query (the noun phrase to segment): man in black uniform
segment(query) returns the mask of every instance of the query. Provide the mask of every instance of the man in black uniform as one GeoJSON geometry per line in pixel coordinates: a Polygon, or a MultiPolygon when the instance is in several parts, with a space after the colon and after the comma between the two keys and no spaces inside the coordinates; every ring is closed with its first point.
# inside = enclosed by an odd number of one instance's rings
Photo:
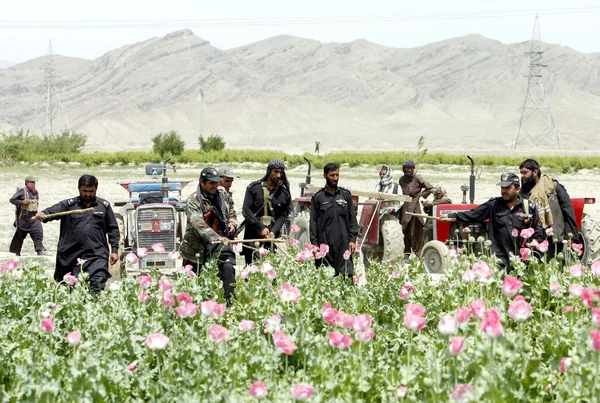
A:
{"type": "Polygon", "coordinates": [[[96,294],[103,290],[107,280],[110,276],[108,269],[109,257],[109,244],[111,248],[110,263],[115,264],[119,258],[117,253],[120,239],[119,228],[109,201],[95,197],[98,186],[98,179],[91,175],[82,175],[78,182],[79,196],[62,201],[36,214],[35,219],[45,222],[57,219],[61,221],[60,232],[54,277],[57,282],[63,281],[63,276],[70,272],[77,277],[81,270],[89,274],[89,282],[91,291],[96,294]],[[93,212],[77,213],[54,218],[46,219],[46,215],[88,208],[93,207],[93,212]],[[86,260],[83,264],[78,263],[78,259],[86,260]]]}
{"type": "Polygon", "coordinates": [[[325,187],[314,194],[311,200],[310,223],[310,240],[313,245],[325,244],[329,246],[329,251],[324,258],[316,261],[317,268],[323,264],[323,260],[335,269],[336,276],[341,274],[351,278],[353,274],[353,263],[352,258],[344,259],[344,254],[348,249],[352,254],[355,250],[358,231],[358,226],[351,193],[347,189],[338,187],[339,173],[339,167],[333,163],[327,163],[324,168],[325,187]]]}
{"type": "MultiPolygon", "coordinates": [[[[292,206],[290,186],[286,176],[284,163],[277,158],[269,162],[265,176],[260,180],[250,183],[246,190],[242,212],[246,223],[244,239],[271,239],[279,237],[280,232],[288,217],[292,206]]],[[[254,252],[251,248],[244,248],[243,252],[246,264],[251,264],[254,252]]],[[[262,247],[271,247],[272,243],[265,243],[262,247]]]]}
{"type": "Polygon", "coordinates": [[[488,237],[491,242],[492,249],[496,256],[501,259],[503,268],[509,268],[509,252],[519,253],[519,249],[526,243],[534,239],[539,242],[542,240],[542,228],[539,224],[538,212],[535,205],[519,196],[520,184],[519,177],[513,173],[503,173],[501,177],[501,181],[496,185],[501,186],[501,197],[494,198],[468,211],[452,213],[440,217],[442,222],[460,222],[464,223],[488,221],[488,237]],[[527,228],[535,228],[535,233],[529,240],[525,240],[520,237],[521,230],[527,228]],[[520,234],[516,237],[512,236],[513,229],[517,229],[520,234]]]}
{"type": "Polygon", "coordinates": [[[563,185],[550,176],[542,173],[538,162],[532,159],[527,159],[519,166],[522,182],[521,195],[527,198],[538,207],[538,211],[543,229],[552,227],[554,235],[549,240],[550,243],[556,242],[556,246],[548,248],[548,256],[553,257],[556,252],[561,252],[563,247],[562,241],[567,240],[570,246],[570,242],[579,242],[579,235],[573,207],[570,197],[563,185]]]}
{"type": "Polygon", "coordinates": [[[9,251],[20,256],[23,243],[27,235],[29,234],[34,244],[35,250],[38,255],[43,255],[46,249],[43,243],[43,229],[40,222],[32,219],[37,214],[39,203],[39,194],[36,188],[36,179],[32,176],[25,177],[25,186],[19,190],[11,197],[10,202],[16,206],[16,219],[14,224],[16,231],[11,242],[9,251]]]}

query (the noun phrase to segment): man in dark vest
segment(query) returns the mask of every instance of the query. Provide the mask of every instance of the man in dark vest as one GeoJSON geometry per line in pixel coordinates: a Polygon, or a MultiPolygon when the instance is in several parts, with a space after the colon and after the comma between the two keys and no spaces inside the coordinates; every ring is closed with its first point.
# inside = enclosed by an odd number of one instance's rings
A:
{"type": "Polygon", "coordinates": [[[11,197],[10,202],[16,206],[16,219],[14,223],[16,230],[10,245],[10,252],[20,256],[23,243],[27,235],[31,237],[36,251],[38,255],[44,255],[46,249],[43,243],[43,230],[41,222],[32,219],[37,214],[39,203],[39,194],[36,188],[36,178],[28,175],[25,179],[25,187],[21,188],[11,197]]]}
{"type": "Polygon", "coordinates": [[[404,195],[408,195],[412,197],[412,201],[404,203],[401,212],[401,224],[404,232],[405,250],[406,254],[414,253],[419,255],[422,247],[424,230],[424,218],[413,216],[405,213],[411,213],[422,214],[421,207],[420,198],[426,199],[431,193],[433,186],[422,178],[414,174],[415,163],[409,160],[404,163],[402,168],[404,175],[400,178],[399,183],[404,195]]]}

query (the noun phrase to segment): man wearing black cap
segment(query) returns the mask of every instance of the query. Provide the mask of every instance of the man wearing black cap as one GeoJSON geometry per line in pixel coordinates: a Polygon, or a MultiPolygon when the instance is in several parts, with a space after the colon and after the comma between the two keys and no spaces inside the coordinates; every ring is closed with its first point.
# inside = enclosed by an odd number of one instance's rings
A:
{"type": "Polygon", "coordinates": [[[401,210],[401,224],[403,229],[405,246],[405,253],[410,255],[411,251],[418,255],[420,253],[423,241],[424,229],[424,218],[406,214],[409,213],[422,214],[421,208],[420,197],[426,199],[431,193],[433,186],[422,178],[414,174],[415,164],[413,161],[409,160],[402,165],[403,175],[399,181],[400,186],[404,195],[408,195],[412,197],[411,202],[405,202],[401,210]]]}
{"type": "Polygon", "coordinates": [[[502,267],[509,268],[509,254],[518,252],[525,243],[535,239],[538,242],[542,240],[542,228],[539,222],[539,218],[536,206],[520,196],[520,179],[515,173],[503,173],[497,185],[501,187],[501,197],[494,198],[468,211],[452,213],[440,217],[442,222],[460,222],[464,223],[488,221],[488,238],[491,242],[492,249],[495,254],[502,262],[502,267]],[[526,240],[521,237],[521,230],[532,227],[535,231],[533,236],[526,240]],[[515,228],[519,234],[515,237],[512,232],[515,228]]]}
{"type": "MultiPolygon", "coordinates": [[[[260,180],[250,183],[246,190],[242,212],[246,222],[244,239],[271,239],[279,237],[280,232],[288,217],[292,206],[290,186],[285,173],[285,164],[277,158],[269,162],[265,176],[260,180]]],[[[255,250],[244,247],[245,264],[251,264],[255,250]]],[[[270,247],[273,245],[265,243],[263,247],[270,247]]]]}
{"type": "Polygon", "coordinates": [[[235,254],[229,242],[228,234],[235,232],[236,228],[235,220],[232,219],[230,207],[224,202],[218,189],[218,185],[222,178],[218,174],[216,169],[208,167],[202,170],[197,191],[189,197],[186,205],[187,227],[180,249],[183,260],[183,265],[191,265],[196,273],[199,273],[201,267],[211,258],[217,259],[219,275],[223,283],[225,299],[229,304],[234,292],[232,285],[235,281],[235,254]]]}
{"type": "Polygon", "coordinates": [[[28,175],[25,179],[25,187],[21,188],[11,197],[10,202],[16,206],[16,219],[14,223],[16,230],[10,245],[10,252],[20,256],[23,243],[27,235],[29,234],[34,244],[35,250],[38,255],[43,255],[46,249],[43,243],[43,230],[41,222],[31,219],[37,214],[39,203],[39,194],[36,188],[36,178],[28,175]]]}

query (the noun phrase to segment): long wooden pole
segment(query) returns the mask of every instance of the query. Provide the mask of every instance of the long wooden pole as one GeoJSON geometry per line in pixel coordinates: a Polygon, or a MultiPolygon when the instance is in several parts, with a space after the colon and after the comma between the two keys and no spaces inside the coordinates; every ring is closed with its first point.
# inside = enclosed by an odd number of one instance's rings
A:
{"type": "MultiPolygon", "coordinates": [[[[269,239],[263,238],[261,239],[249,239],[233,240],[229,240],[228,243],[252,243],[257,242],[266,243],[270,242],[275,243],[281,243],[286,241],[282,239],[269,239]]],[[[211,243],[224,243],[220,241],[219,241],[215,241],[211,243]]]]}
{"type": "MultiPolygon", "coordinates": [[[[51,214],[45,215],[43,218],[43,220],[59,217],[64,216],[81,213],[93,212],[94,208],[90,207],[85,209],[71,210],[68,211],[51,214]]],[[[35,220],[35,217],[32,217],[31,220],[35,220]]]]}
{"type": "MultiPolygon", "coordinates": [[[[412,197],[407,195],[401,195],[384,193],[359,191],[355,190],[350,190],[352,195],[365,197],[372,198],[377,200],[400,201],[404,202],[408,202],[412,201],[412,197]]],[[[312,185],[307,185],[306,188],[309,191],[313,193],[321,189],[320,187],[312,185]]]]}

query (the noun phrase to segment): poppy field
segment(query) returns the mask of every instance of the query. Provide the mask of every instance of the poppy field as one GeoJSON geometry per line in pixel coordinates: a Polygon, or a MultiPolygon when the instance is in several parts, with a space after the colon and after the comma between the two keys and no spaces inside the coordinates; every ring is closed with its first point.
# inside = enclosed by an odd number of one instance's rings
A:
{"type": "Polygon", "coordinates": [[[539,255],[539,245],[530,245],[531,253],[521,250],[511,259],[515,268],[510,274],[495,269],[499,263],[488,253],[477,257],[468,249],[451,249],[452,265],[436,279],[425,273],[421,262],[413,256],[404,267],[373,264],[366,272],[366,279],[334,277],[332,268],[315,269],[313,255],[327,253],[326,248],[307,249],[291,244],[286,250],[266,253],[257,264],[240,270],[233,303],[226,307],[216,265],[210,264],[198,275],[183,266],[175,277],[162,277],[156,272],[134,278],[114,279],[97,298],[90,295],[84,275],[66,277],[61,285],[50,280],[43,269],[33,262],[4,261],[0,273],[0,391],[3,401],[255,401],[290,401],[524,402],[570,402],[593,401],[600,393],[600,261],[588,266],[578,262],[578,250],[569,250],[550,261],[539,255]]]}

